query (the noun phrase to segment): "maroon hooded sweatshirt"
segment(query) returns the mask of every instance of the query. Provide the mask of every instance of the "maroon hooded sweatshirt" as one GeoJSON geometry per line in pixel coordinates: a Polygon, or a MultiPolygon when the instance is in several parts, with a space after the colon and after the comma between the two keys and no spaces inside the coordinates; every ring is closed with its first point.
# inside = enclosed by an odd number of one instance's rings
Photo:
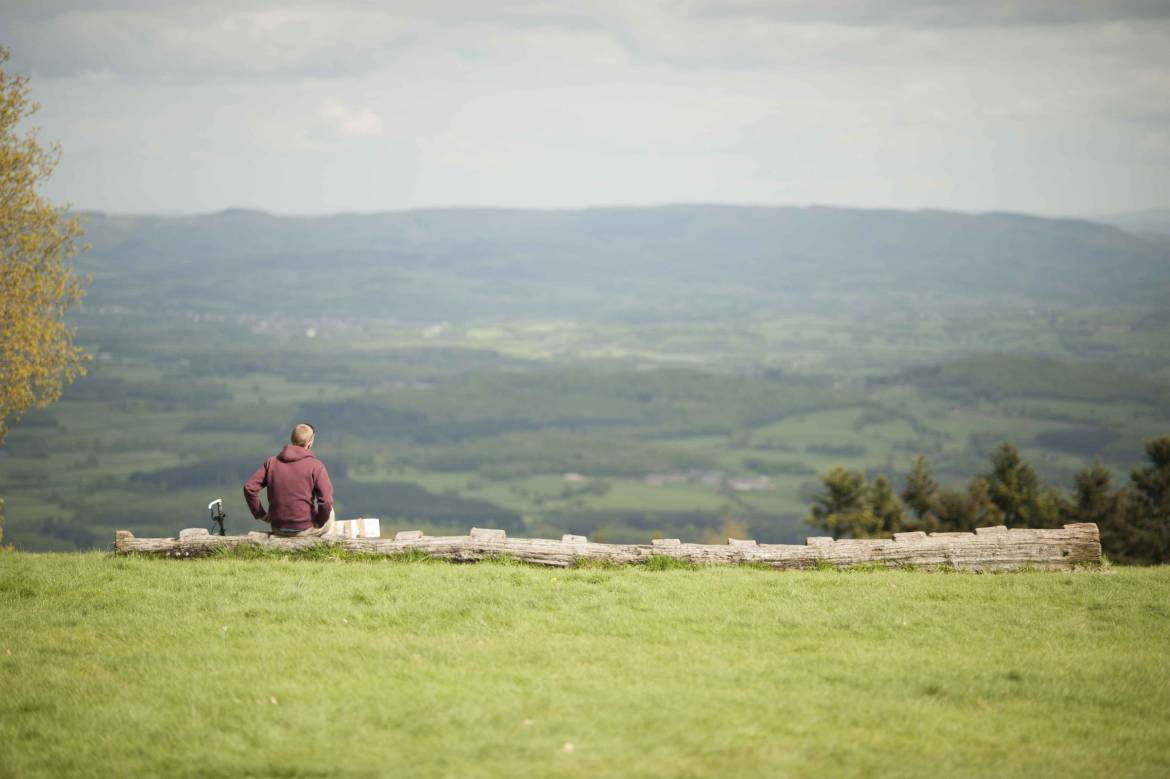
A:
{"type": "Polygon", "coordinates": [[[328,520],[333,504],[333,488],[324,464],[317,459],[311,450],[291,444],[285,444],[280,454],[270,458],[244,483],[243,490],[249,509],[256,519],[267,517],[274,530],[298,531],[321,526],[328,520]],[[267,513],[260,502],[260,488],[266,488],[269,506],[267,513]]]}

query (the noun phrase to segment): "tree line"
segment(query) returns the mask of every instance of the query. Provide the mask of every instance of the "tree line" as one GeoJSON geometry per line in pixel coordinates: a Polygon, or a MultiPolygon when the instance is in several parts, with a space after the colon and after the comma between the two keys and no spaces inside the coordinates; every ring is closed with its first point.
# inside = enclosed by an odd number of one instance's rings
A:
{"type": "Polygon", "coordinates": [[[1132,469],[1128,484],[1114,487],[1110,470],[1098,460],[1076,472],[1072,494],[1068,496],[1044,482],[1012,443],[1002,443],[991,453],[989,470],[974,476],[963,489],[944,487],[935,480],[928,458],[918,455],[900,493],[896,493],[890,479],[880,474],[871,483],[863,472],[837,467],[820,476],[823,491],[815,497],[805,521],[832,534],[833,538],[876,538],[907,531],[960,532],[986,526],[1050,528],[1073,522],[1093,522],[1099,526],[1104,554],[1117,563],[1154,564],[1170,562],[1170,435],[1145,441],[1146,464],[1132,469]]]}

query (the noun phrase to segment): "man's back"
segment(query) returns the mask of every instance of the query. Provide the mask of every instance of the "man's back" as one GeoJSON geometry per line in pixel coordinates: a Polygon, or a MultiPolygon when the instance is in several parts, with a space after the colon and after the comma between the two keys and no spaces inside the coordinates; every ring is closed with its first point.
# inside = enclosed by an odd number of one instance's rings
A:
{"type": "MultiPolygon", "coordinates": [[[[308,446],[295,443],[286,444],[278,455],[269,458],[244,484],[245,498],[254,517],[271,523],[273,532],[295,533],[323,527],[330,518],[333,501],[333,489],[326,468],[311,451],[312,438],[308,437],[308,446]],[[269,505],[266,513],[260,499],[260,490],[265,488],[269,505]]],[[[294,430],[294,442],[298,439],[294,430]]]]}

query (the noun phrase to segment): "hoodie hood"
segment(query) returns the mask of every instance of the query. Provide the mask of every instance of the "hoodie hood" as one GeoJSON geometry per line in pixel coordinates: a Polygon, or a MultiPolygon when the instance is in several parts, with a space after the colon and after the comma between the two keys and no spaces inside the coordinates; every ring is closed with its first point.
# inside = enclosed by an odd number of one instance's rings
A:
{"type": "Polygon", "coordinates": [[[277,459],[283,462],[295,462],[309,458],[315,458],[315,454],[310,450],[290,443],[285,445],[281,451],[277,456],[277,459]]]}

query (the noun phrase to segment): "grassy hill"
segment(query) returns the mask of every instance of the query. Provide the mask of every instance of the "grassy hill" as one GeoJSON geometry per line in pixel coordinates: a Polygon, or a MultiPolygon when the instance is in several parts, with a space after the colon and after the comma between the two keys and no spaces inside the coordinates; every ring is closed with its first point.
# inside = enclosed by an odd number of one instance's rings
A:
{"type": "Polygon", "coordinates": [[[749,569],[540,569],[503,563],[462,566],[426,562],[227,558],[187,562],[66,554],[6,553],[0,564],[0,775],[410,776],[1101,776],[1166,776],[1170,769],[1170,569],[1130,569],[1070,574],[1029,573],[989,576],[900,572],[778,572],[749,569]]]}

